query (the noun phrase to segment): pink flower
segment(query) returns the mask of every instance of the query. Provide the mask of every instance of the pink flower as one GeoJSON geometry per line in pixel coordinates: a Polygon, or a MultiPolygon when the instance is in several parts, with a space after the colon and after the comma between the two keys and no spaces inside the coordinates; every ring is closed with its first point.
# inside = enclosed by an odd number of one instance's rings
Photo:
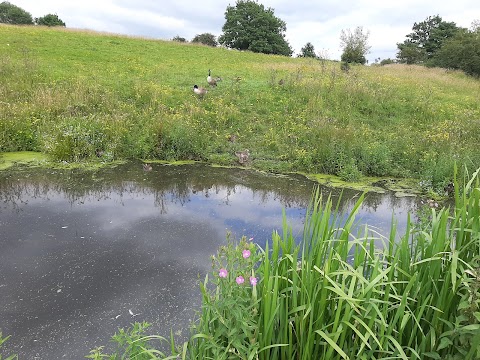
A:
{"type": "Polygon", "coordinates": [[[250,237],[248,241],[253,241],[254,239],[252,236],[251,239],[250,237]]]}
{"type": "Polygon", "coordinates": [[[228,271],[225,269],[223,268],[219,270],[219,277],[222,278],[226,278],[228,274],[228,271]]]}
{"type": "Polygon", "coordinates": [[[250,250],[245,249],[244,251],[243,249],[242,255],[244,259],[245,257],[245,259],[249,257],[250,257],[251,253],[250,250]]]}
{"type": "Polygon", "coordinates": [[[257,278],[253,276],[250,277],[250,282],[252,286],[255,286],[257,283],[257,278]]]}
{"type": "Polygon", "coordinates": [[[245,280],[244,280],[243,276],[238,276],[236,279],[237,284],[239,284],[239,285],[244,283],[245,280]]]}

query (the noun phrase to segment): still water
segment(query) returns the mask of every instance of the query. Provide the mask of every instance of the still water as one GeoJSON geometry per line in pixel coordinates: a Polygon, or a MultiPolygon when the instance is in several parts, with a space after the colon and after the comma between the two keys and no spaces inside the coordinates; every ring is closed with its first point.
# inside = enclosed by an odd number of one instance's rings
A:
{"type": "MultiPolygon", "coordinates": [[[[210,258],[224,242],[228,231],[237,239],[244,235],[263,246],[271,237],[272,231],[282,232],[282,209],[286,211],[287,221],[297,239],[301,239],[304,216],[315,184],[302,176],[275,176],[247,170],[215,168],[202,165],[169,166],[155,164],[152,171],[146,173],[138,163],[95,171],[22,169],[0,172],[0,331],[10,336],[3,353],[17,353],[20,359],[82,359],[94,346],[109,345],[110,338],[119,327],[127,327],[135,321],[152,322],[151,333],[168,336],[172,328],[179,340],[188,337],[188,327],[200,305],[199,283],[210,269],[210,258]]],[[[358,225],[368,224],[387,236],[393,214],[400,230],[405,228],[408,212],[415,212],[417,201],[411,198],[397,198],[392,194],[368,194],[357,218],[358,225]]],[[[359,193],[352,191],[344,191],[340,208],[346,213],[352,208],[359,193]]],[[[340,190],[322,188],[323,193],[338,199],[340,190]]]]}

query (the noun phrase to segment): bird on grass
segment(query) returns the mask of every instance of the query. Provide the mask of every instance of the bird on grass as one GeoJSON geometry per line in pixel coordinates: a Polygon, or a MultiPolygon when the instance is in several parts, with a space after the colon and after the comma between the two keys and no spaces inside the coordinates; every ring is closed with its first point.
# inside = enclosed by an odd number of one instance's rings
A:
{"type": "Polygon", "coordinates": [[[144,163],[143,166],[143,170],[146,171],[147,171],[147,172],[152,170],[152,166],[150,164],[146,163],[144,163]]]}
{"type": "Polygon", "coordinates": [[[209,85],[214,87],[217,86],[217,82],[220,81],[222,80],[220,79],[222,78],[218,77],[215,78],[211,76],[211,70],[209,69],[207,78],[207,82],[209,85]]]}
{"type": "Polygon", "coordinates": [[[235,153],[235,154],[238,158],[239,163],[243,165],[244,164],[248,161],[249,157],[250,154],[248,149],[245,149],[247,150],[236,152],[235,153]]]}
{"type": "Polygon", "coordinates": [[[193,92],[201,98],[207,93],[207,90],[205,88],[201,87],[197,86],[199,85],[194,85],[193,90],[193,92]]]}

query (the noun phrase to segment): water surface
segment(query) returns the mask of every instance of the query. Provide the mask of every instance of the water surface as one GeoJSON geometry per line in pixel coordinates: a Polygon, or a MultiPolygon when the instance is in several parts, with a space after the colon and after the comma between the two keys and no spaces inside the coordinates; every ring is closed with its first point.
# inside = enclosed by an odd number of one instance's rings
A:
{"type": "MultiPolygon", "coordinates": [[[[199,309],[200,295],[198,285],[210,268],[210,257],[225,240],[228,231],[237,239],[244,235],[263,246],[275,230],[282,231],[282,208],[286,211],[288,222],[297,238],[301,239],[304,215],[315,184],[302,176],[275,176],[247,170],[215,168],[202,165],[169,166],[155,164],[152,171],[144,172],[138,163],[98,171],[21,169],[0,172],[0,323],[0,331],[11,336],[6,345],[10,352],[19,354],[19,359],[81,359],[95,346],[108,345],[111,337],[119,327],[127,327],[136,320],[152,322],[152,333],[168,336],[171,327],[180,339],[188,336],[188,325],[199,309]]],[[[397,198],[392,195],[369,194],[360,210],[357,222],[373,225],[382,233],[388,234],[393,213],[396,217],[400,229],[404,228],[408,211],[415,211],[416,201],[410,198],[397,198]]],[[[351,209],[359,192],[344,191],[341,204],[342,212],[351,209]]],[[[324,192],[338,199],[340,190],[324,188],[324,192]]]]}

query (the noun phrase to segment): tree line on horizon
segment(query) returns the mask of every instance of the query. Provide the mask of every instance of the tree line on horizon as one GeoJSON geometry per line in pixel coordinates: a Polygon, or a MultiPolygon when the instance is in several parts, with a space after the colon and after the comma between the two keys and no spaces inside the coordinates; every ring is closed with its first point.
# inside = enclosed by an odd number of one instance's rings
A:
{"type": "MultiPolygon", "coordinates": [[[[475,20],[470,29],[460,27],[454,22],[446,22],[438,15],[428,17],[422,22],[415,22],[412,28],[412,32],[406,35],[406,40],[402,43],[397,43],[398,52],[395,59],[376,59],[375,64],[384,65],[392,63],[417,64],[433,67],[462,70],[467,74],[476,77],[480,77],[480,20],[475,20]]],[[[217,39],[215,35],[208,33],[198,34],[190,41],[214,47],[221,45],[229,48],[259,53],[292,56],[293,52],[292,48],[285,37],[286,22],[275,16],[274,9],[268,8],[254,0],[237,0],[235,5],[228,5],[225,12],[225,23],[222,28],[223,33],[217,39]]],[[[369,32],[358,26],[353,30],[343,29],[340,35],[340,40],[342,68],[348,69],[349,64],[359,64],[364,65],[368,63],[366,56],[370,49],[368,42],[369,32]]],[[[33,19],[30,13],[4,0],[0,5],[0,23],[54,26],[67,26],[56,14],[48,14],[42,17],[33,19]]],[[[308,41],[297,56],[321,59],[328,59],[324,54],[317,54],[312,43],[308,41]]],[[[185,38],[178,35],[171,40],[181,42],[188,42],[185,38]]]]}
{"type": "Polygon", "coordinates": [[[66,27],[65,22],[60,19],[57,14],[50,13],[38,18],[33,18],[31,14],[23,9],[7,1],[0,2],[0,23],[10,24],[15,25],[31,25],[54,26],[61,26],[66,27]]]}

